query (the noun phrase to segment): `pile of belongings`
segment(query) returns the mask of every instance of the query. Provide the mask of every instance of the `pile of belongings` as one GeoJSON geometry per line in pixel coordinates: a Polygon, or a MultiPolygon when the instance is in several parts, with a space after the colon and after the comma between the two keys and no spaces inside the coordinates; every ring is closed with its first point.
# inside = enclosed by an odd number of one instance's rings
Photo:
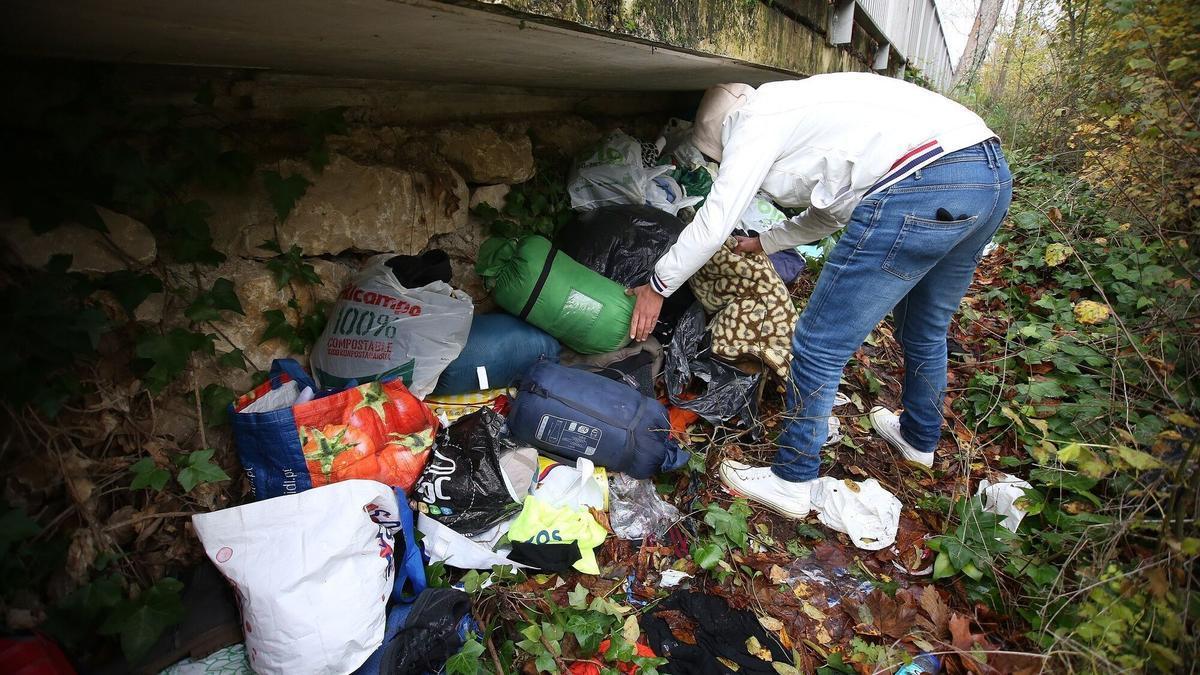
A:
{"type": "MultiPolygon", "coordinates": [[[[595,550],[610,533],[626,539],[662,541],[683,516],[657,494],[651,478],[688,465],[687,425],[699,419],[757,433],[757,404],[766,377],[785,378],[794,309],[784,281],[766,259],[724,250],[667,301],[650,340],[630,342],[629,327],[635,301],[626,290],[646,283],[657,260],[673,245],[711,186],[717,169],[681,140],[679,124],[648,147],[617,131],[575,166],[568,188],[576,218],[552,237],[490,238],[480,248],[476,269],[502,313],[475,314],[475,299],[454,286],[448,257],[443,251],[371,257],[342,291],[309,358],[311,370],[292,358],[274,361],[265,382],[234,401],[228,410],[236,449],[250,487],[251,502],[191,518],[208,560],[235,590],[243,643],[175,664],[181,674],[224,663],[261,673],[310,672],[435,673],[475,627],[462,591],[426,587],[425,565],[438,562],[459,569],[509,568],[599,574],[595,550]],[[753,335],[732,329],[740,322],[761,326],[753,335]]],[[[776,226],[783,216],[760,204],[743,220],[747,228],[776,226]]]]}

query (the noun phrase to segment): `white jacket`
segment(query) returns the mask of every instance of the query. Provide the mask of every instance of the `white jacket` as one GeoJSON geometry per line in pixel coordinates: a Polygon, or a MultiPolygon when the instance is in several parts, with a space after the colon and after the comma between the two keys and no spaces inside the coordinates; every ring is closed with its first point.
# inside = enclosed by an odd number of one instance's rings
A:
{"type": "Polygon", "coordinates": [[[942,155],[977,144],[995,136],[978,115],[946,97],[898,79],[866,73],[836,73],[761,85],[744,106],[730,114],[723,126],[723,157],[715,183],[692,223],[683,231],[677,241],[657,263],[650,285],[661,294],[668,297],[712,257],[738,224],[741,215],[760,188],[782,207],[808,207],[800,215],[760,236],[766,253],[816,241],[848,223],[856,206],[868,192],[888,186],[942,155]]]}

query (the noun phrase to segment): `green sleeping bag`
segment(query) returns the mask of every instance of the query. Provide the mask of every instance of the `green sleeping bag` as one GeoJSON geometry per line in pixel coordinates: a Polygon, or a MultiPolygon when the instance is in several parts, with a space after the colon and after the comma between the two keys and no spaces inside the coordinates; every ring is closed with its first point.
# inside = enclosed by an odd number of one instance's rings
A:
{"type": "Polygon", "coordinates": [[[627,344],[635,298],[627,296],[622,286],[583,266],[561,252],[544,237],[533,235],[517,240],[494,237],[487,240],[481,246],[476,269],[500,306],[510,313],[546,331],[571,349],[583,354],[594,354],[615,351],[627,344]]]}

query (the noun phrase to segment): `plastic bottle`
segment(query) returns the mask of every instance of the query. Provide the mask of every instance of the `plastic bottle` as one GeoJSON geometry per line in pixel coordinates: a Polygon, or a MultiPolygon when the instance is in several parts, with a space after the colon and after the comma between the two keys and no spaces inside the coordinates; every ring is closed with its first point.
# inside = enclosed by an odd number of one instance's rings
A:
{"type": "Polygon", "coordinates": [[[941,668],[941,660],[935,655],[923,652],[913,658],[912,663],[904,666],[897,671],[895,675],[917,675],[926,674],[933,675],[940,672],[941,668]]]}

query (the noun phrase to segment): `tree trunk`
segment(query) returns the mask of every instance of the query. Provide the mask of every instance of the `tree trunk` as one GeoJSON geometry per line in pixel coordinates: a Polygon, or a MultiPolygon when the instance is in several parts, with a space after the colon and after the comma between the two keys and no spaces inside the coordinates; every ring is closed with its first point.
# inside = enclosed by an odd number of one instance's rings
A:
{"type": "Polygon", "coordinates": [[[961,58],[954,72],[951,84],[951,89],[955,88],[972,77],[983,60],[1003,6],[1003,0],[981,0],[975,19],[961,58]]]}
{"type": "Polygon", "coordinates": [[[1025,8],[1026,0],[1018,0],[1016,11],[1013,24],[1005,50],[998,75],[993,90],[993,98],[1002,95],[1005,89],[1007,73],[1011,60],[1015,45],[1017,41],[1025,8]]]}

